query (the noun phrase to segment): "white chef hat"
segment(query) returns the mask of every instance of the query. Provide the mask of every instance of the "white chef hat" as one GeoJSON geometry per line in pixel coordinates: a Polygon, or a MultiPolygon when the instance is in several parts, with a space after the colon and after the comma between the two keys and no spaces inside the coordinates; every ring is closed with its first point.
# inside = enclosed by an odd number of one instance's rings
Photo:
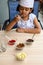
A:
{"type": "Polygon", "coordinates": [[[34,2],[34,0],[20,0],[19,3],[20,5],[28,8],[33,8],[34,2]]]}

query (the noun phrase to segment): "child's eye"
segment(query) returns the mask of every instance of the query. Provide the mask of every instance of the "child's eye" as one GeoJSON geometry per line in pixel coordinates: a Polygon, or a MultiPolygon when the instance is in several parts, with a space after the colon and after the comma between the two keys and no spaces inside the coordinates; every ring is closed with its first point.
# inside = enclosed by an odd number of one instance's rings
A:
{"type": "Polygon", "coordinates": [[[28,11],[30,9],[26,8],[25,10],[28,11]]]}
{"type": "Polygon", "coordinates": [[[23,10],[25,9],[27,11],[30,9],[28,8],[21,7],[18,9],[23,10]]]}
{"type": "Polygon", "coordinates": [[[24,10],[24,9],[27,11],[28,11],[27,7],[26,10],[25,8],[20,8],[20,10],[24,10]]]}

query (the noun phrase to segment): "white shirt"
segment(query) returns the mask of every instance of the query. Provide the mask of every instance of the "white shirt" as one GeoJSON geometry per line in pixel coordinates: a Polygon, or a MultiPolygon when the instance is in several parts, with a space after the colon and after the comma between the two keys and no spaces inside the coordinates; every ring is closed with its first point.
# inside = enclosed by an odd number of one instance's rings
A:
{"type": "Polygon", "coordinates": [[[32,12],[29,16],[29,19],[26,21],[22,20],[18,21],[17,25],[18,25],[19,28],[34,28],[35,27],[34,22],[34,18],[36,17],[32,12]]]}

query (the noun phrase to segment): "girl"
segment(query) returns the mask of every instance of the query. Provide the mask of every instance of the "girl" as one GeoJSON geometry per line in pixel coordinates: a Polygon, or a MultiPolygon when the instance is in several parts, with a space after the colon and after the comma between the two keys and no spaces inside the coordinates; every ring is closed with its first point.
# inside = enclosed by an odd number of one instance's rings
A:
{"type": "Polygon", "coordinates": [[[40,33],[41,29],[40,25],[36,17],[33,13],[31,13],[33,8],[34,2],[34,0],[20,0],[19,3],[19,10],[20,14],[16,16],[13,20],[6,28],[7,31],[11,30],[13,26],[17,23],[18,29],[17,27],[16,31],[19,32],[32,33],[36,34],[34,33],[40,33]]]}

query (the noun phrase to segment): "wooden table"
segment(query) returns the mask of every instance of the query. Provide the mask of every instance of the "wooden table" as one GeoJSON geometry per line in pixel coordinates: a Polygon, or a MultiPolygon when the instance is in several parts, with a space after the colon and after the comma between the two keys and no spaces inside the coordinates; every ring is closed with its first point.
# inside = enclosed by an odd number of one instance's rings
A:
{"type": "MultiPolygon", "coordinates": [[[[2,31],[0,31],[0,38],[1,42],[3,40],[3,41],[6,45],[6,52],[4,52],[0,53],[0,65],[43,65],[43,29],[40,34],[35,34],[34,39],[33,37],[34,41],[32,44],[33,45],[27,45],[25,44],[25,48],[24,46],[23,50],[18,50],[18,51],[15,49],[17,44],[21,42],[22,44],[22,42],[25,43],[26,41],[27,39],[32,38],[33,34],[25,33],[18,33],[14,30],[12,30],[8,32],[2,31]],[[17,61],[15,56],[18,52],[19,54],[21,52],[25,52],[27,55],[25,59],[23,60],[25,61],[17,61]],[[16,41],[15,45],[11,45],[13,46],[8,45],[8,43],[9,39],[15,39],[16,41]],[[6,38],[6,36],[7,36],[7,37],[6,38]],[[3,38],[3,37],[4,37],[5,38],[3,38]],[[10,38],[8,38],[8,37],[9,37],[10,38]]],[[[1,43],[0,42],[0,44],[1,44],[1,43]]]]}

